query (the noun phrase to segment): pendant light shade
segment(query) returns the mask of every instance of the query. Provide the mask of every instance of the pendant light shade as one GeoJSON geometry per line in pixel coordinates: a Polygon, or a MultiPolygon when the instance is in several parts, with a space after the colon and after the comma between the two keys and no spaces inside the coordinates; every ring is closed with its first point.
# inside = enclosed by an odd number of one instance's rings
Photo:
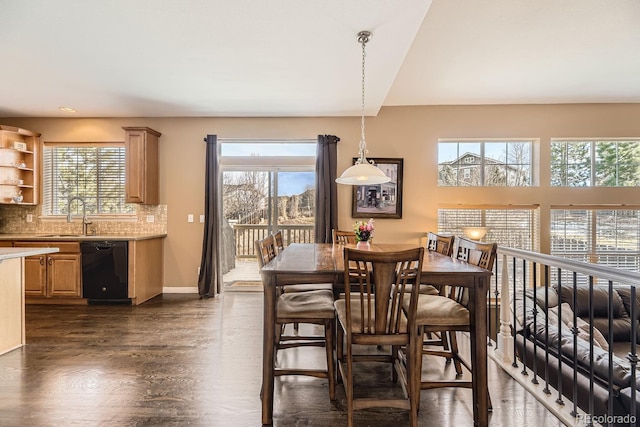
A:
{"type": "Polygon", "coordinates": [[[385,175],[381,170],[372,164],[368,163],[361,163],[350,167],[344,171],[340,177],[336,179],[336,182],[340,184],[353,185],[378,184],[389,182],[390,178],[385,175]]]}
{"type": "Polygon", "coordinates": [[[362,46],[362,81],[361,128],[361,139],[359,145],[359,156],[354,165],[345,170],[340,177],[335,180],[338,184],[353,185],[380,184],[388,182],[392,180],[384,174],[383,171],[376,167],[373,161],[366,159],[367,150],[365,136],[365,46],[371,37],[371,33],[367,31],[361,31],[358,35],[357,40],[362,46]]]}

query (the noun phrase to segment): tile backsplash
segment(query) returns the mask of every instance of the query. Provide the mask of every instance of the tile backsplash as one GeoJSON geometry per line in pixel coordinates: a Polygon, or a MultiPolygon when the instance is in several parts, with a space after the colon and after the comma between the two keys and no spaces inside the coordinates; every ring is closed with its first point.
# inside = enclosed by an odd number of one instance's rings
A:
{"type": "MultiPolygon", "coordinates": [[[[0,205],[0,232],[5,234],[26,233],[41,234],[45,233],[58,234],[67,234],[78,233],[82,231],[81,216],[75,215],[71,223],[67,223],[65,219],[59,220],[40,218],[41,211],[39,206],[14,205],[0,205]],[[33,222],[27,222],[27,215],[32,215],[33,222]]],[[[90,229],[95,228],[97,234],[107,234],[111,235],[124,234],[153,233],[167,233],[167,205],[137,205],[135,217],[121,220],[89,218],[93,223],[89,225],[90,229]],[[153,216],[153,222],[147,222],[148,216],[153,216]]]]}

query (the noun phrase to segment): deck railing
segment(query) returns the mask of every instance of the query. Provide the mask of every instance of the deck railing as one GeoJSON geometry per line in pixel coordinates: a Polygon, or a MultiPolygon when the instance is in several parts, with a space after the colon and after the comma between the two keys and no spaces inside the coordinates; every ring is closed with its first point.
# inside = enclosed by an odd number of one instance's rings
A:
{"type": "MultiPolygon", "coordinates": [[[[490,322],[490,330],[497,331],[497,339],[489,345],[495,345],[495,351],[490,352],[491,357],[500,363],[505,370],[529,390],[567,425],[636,425],[636,389],[640,383],[636,378],[638,357],[636,351],[637,321],[631,320],[630,343],[615,342],[618,355],[621,344],[627,354],[614,360],[613,348],[614,298],[617,294],[613,289],[620,289],[630,295],[630,301],[635,301],[640,285],[639,273],[549,255],[501,247],[498,251],[496,269],[491,288],[492,304],[489,308],[490,319],[500,319],[490,322]],[[559,290],[558,295],[576,295],[579,290],[588,296],[589,315],[583,320],[589,322],[586,348],[590,351],[585,357],[585,341],[580,340],[583,346],[579,353],[578,320],[575,310],[568,326],[559,319],[555,324],[541,310],[553,306],[551,293],[559,290]],[[594,360],[594,335],[593,328],[595,299],[593,289],[599,288],[607,292],[606,327],[610,350],[597,360],[594,360]],[[616,371],[621,369],[628,374],[630,385],[624,393],[630,393],[624,404],[619,400],[622,388],[612,383],[614,364],[616,371]],[[525,340],[515,332],[523,330],[523,319],[527,315],[534,331],[528,335],[535,335],[535,331],[541,331],[542,340],[525,340]],[[600,410],[596,409],[594,389],[596,383],[600,384],[600,410]],[[548,335],[549,327],[556,328],[561,338],[554,342],[548,335]],[[583,380],[579,396],[579,377],[588,379],[586,384],[583,380]],[[605,396],[608,387],[608,402],[602,403],[603,391],[605,396]]],[[[630,302],[630,319],[640,319],[640,305],[630,302]]],[[[564,301],[560,298],[560,303],[569,302],[573,308],[577,301],[564,301]]]]}
{"type": "MultiPolygon", "coordinates": [[[[235,248],[235,253],[237,258],[256,258],[254,246],[254,241],[264,239],[270,232],[268,224],[233,224],[235,248]]],[[[297,224],[295,225],[279,225],[275,231],[279,230],[282,231],[284,244],[286,246],[292,243],[314,243],[314,225],[305,225],[297,224]]]]}

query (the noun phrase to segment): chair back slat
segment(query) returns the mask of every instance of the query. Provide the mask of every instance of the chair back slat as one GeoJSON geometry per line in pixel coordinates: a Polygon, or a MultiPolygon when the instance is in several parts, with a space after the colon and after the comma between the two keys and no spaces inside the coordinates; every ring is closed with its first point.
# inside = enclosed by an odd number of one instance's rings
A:
{"type": "Polygon", "coordinates": [[[356,244],[356,235],[354,231],[345,231],[334,229],[332,231],[332,242],[335,244],[356,244]]]}
{"type": "MultiPolygon", "coordinates": [[[[415,309],[417,303],[418,289],[417,283],[424,253],[424,248],[418,248],[400,251],[388,252],[371,252],[345,248],[344,253],[344,265],[349,267],[345,269],[344,277],[345,283],[345,302],[347,313],[348,330],[359,334],[378,335],[384,335],[406,333],[403,327],[407,317],[402,311],[404,295],[411,295],[411,306],[415,309]],[[352,308],[358,311],[360,323],[353,329],[352,320],[352,308]]],[[[409,316],[416,315],[412,312],[409,316]]]]}
{"type": "Polygon", "coordinates": [[[278,232],[273,233],[274,242],[277,253],[281,253],[284,249],[283,234],[281,230],[276,231],[278,232]]]}
{"type": "Polygon", "coordinates": [[[447,256],[451,256],[453,252],[454,247],[455,235],[447,236],[441,235],[431,232],[429,232],[427,236],[427,244],[426,246],[428,251],[437,252],[447,256]]]}

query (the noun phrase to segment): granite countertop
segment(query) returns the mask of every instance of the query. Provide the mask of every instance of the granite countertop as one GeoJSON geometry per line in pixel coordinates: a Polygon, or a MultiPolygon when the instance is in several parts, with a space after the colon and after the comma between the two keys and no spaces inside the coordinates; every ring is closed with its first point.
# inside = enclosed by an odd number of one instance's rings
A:
{"type": "Polygon", "coordinates": [[[59,252],[59,248],[6,248],[0,247],[0,261],[7,259],[17,258],[22,257],[39,255],[51,253],[59,252]]]}
{"type": "Polygon", "coordinates": [[[7,233],[5,234],[0,234],[0,241],[5,241],[9,240],[14,241],[103,241],[107,240],[112,241],[125,241],[142,240],[167,237],[167,233],[146,233],[124,234],[104,234],[88,235],[65,233],[44,233],[40,234],[30,233],[7,233]]]}

